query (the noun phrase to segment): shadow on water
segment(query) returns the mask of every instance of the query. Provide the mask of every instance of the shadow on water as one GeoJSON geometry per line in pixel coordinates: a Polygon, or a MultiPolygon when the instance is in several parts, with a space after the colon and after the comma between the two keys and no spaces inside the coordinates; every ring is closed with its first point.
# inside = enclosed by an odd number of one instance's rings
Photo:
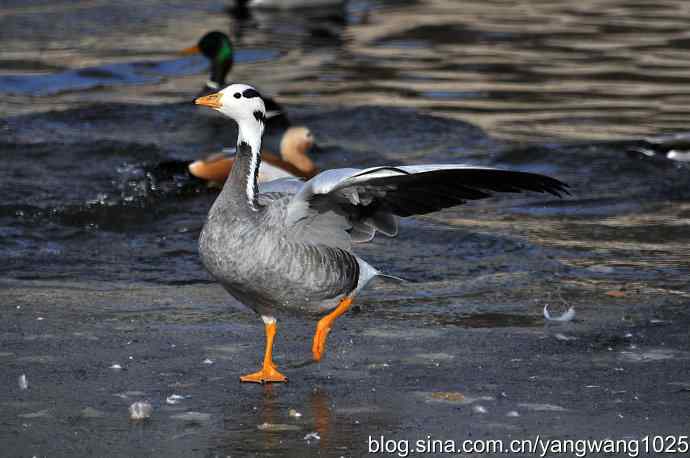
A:
{"type": "Polygon", "coordinates": [[[210,451],[229,456],[240,454],[253,454],[263,456],[302,456],[306,453],[327,456],[361,448],[366,443],[368,431],[364,426],[385,423],[392,425],[390,415],[382,413],[380,409],[363,403],[356,395],[351,403],[343,399],[352,395],[341,392],[340,388],[325,386],[315,386],[309,389],[290,390],[283,386],[268,384],[247,391],[244,399],[240,400],[239,411],[252,412],[243,418],[244,424],[237,422],[237,406],[227,406],[222,428],[210,437],[210,451]]]}
{"type": "Polygon", "coordinates": [[[211,440],[215,444],[210,448],[228,455],[245,452],[257,453],[263,456],[281,456],[291,450],[295,451],[304,446],[325,451],[339,448],[350,449],[353,441],[352,422],[344,421],[344,417],[336,414],[333,400],[327,388],[318,387],[295,396],[288,395],[289,400],[285,400],[285,388],[267,383],[250,395],[250,402],[258,404],[253,409],[254,417],[250,422],[249,428],[237,430],[233,409],[228,413],[223,432],[211,440]],[[290,407],[291,402],[295,407],[290,407]]]}

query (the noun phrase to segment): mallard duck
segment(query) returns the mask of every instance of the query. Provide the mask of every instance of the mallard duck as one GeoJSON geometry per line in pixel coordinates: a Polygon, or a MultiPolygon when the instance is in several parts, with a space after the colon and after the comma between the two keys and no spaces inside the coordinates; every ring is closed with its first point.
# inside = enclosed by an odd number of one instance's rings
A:
{"type": "MultiPolygon", "coordinates": [[[[293,177],[307,179],[311,178],[318,172],[315,165],[307,154],[314,145],[314,137],[309,129],[305,127],[292,127],[287,129],[283,135],[280,146],[280,158],[266,150],[262,151],[262,161],[258,174],[258,182],[265,182],[280,178],[293,177]]],[[[192,175],[214,184],[223,184],[227,178],[235,161],[234,151],[233,154],[220,153],[214,154],[204,159],[197,160],[189,164],[189,171],[192,175]]]]}

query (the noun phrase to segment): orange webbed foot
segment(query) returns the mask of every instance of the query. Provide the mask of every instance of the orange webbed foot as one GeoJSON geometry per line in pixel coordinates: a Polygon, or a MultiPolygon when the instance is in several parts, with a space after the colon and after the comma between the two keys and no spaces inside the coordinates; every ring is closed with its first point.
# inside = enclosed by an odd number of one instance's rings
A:
{"type": "Polygon", "coordinates": [[[273,317],[262,317],[265,323],[266,337],[266,348],[263,362],[262,369],[254,373],[248,374],[240,377],[241,382],[261,383],[261,384],[270,382],[281,383],[287,382],[287,377],[278,371],[277,368],[272,359],[272,353],[273,343],[277,328],[275,320],[273,317]]]}
{"type": "Polygon", "coordinates": [[[260,370],[254,373],[248,374],[240,377],[241,382],[262,383],[284,383],[288,381],[287,377],[278,371],[274,364],[269,365],[271,366],[264,367],[260,370]]]}

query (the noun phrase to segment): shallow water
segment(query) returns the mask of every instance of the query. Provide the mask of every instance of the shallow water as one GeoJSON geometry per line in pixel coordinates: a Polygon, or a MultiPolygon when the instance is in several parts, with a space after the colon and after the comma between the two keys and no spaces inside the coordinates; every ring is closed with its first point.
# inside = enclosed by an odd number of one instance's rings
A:
{"type": "MultiPolygon", "coordinates": [[[[688,71],[687,4],[682,0],[641,1],[587,0],[575,4],[557,0],[509,2],[487,0],[459,2],[433,1],[351,1],[344,9],[322,9],[298,13],[257,11],[241,21],[226,13],[226,2],[168,2],[164,9],[155,2],[118,2],[117,7],[100,2],[81,2],[77,8],[68,1],[2,9],[3,71],[1,92],[10,93],[46,85],[40,92],[69,91],[67,78],[85,68],[106,86],[129,83],[148,87],[113,92],[103,88],[99,97],[131,100],[144,94],[150,99],[177,99],[198,86],[198,78],[181,78],[197,66],[181,62],[174,52],[192,43],[210,28],[231,31],[241,42],[236,75],[282,96],[281,100],[319,105],[336,103],[413,106],[476,123],[497,136],[527,140],[549,137],[592,139],[627,138],[686,130],[688,71]],[[18,87],[14,75],[35,74],[18,87]],[[156,84],[148,85],[145,78],[154,78],[156,84]]],[[[34,101],[44,106],[63,106],[94,99],[92,92],[34,101]]],[[[25,111],[21,98],[11,97],[1,103],[7,112],[25,111]]],[[[74,90],[81,89],[80,77],[73,79],[74,90]]]]}
{"type": "MultiPolygon", "coordinates": [[[[689,7],[684,1],[428,1],[352,1],[343,9],[302,12],[253,12],[247,17],[228,12],[226,2],[5,2],[0,9],[0,155],[4,160],[0,172],[0,290],[3,384],[16,388],[19,375],[28,373],[29,391],[6,391],[0,421],[19,454],[102,454],[127,455],[134,443],[153,455],[220,456],[243,453],[357,455],[370,432],[416,434],[424,423],[430,432],[448,435],[448,421],[481,434],[552,427],[552,434],[570,434],[558,424],[578,424],[590,436],[624,411],[621,435],[646,430],[646,416],[667,427],[684,416],[683,403],[652,395],[657,386],[616,369],[652,363],[661,383],[686,383],[687,356],[679,349],[658,350],[682,338],[690,289],[690,171],[687,164],[665,158],[667,150],[688,151],[690,142],[661,136],[687,132],[689,7]],[[358,246],[356,251],[380,269],[413,281],[408,286],[371,288],[334,334],[332,359],[318,367],[304,366],[312,324],[286,316],[277,358],[297,383],[262,391],[236,384],[236,375],[254,366],[261,337],[260,324],[214,284],[199,262],[195,240],[216,192],[186,175],[184,163],[235,142],[234,125],[190,103],[206,79],[204,59],[176,55],[212,28],[232,32],[239,49],[231,79],[252,82],[287,105],[293,123],[310,126],[322,151],[313,157],[320,168],[430,162],[462,162],[545,173],[570,183],[573,195],[562,200],[540,195],[503,196],[403,222],[399,237],[358,246]],[[141,397],[153,400],[155,420],[141,426],[126,423],[126,406],[141,397]],[[561,311],[574,304],[579,321],[554,330],[543,326],[542,307],[561,311]],[[490,414],[482,418],[452,402],[458,389],[487,406],[490,414]],[[615,405],[616,384],[647,397],[645,407],[628,398],[615,405]],[[540,416],[525,406],[547,402],[568,411],[540,416]],[[164,402],[172,393],[193,396],[175,407],[164,402]],[[264,422],[290,425],[286,431],[258,430],[264,422]],[[286,415],[292,406],[306,414],[299,422],[286,415]],[[522,411],[522,420],[505,420],[506,411],[522,411]],[[606,385],[608,392],[589,393],[588,385],[606,385]],[[316,443],[301,439],[314,430],[322,436],[316,443]],[[73,431],[91,436],[83,443],[73,441],[73,431]],[[127,367],[118,374],[108,368],[116,361],[127,367]],[[211,415],[176,417],[189,410],[211,415]]],[[[275,152],[280,134],[272,131],[265,143],[275,152]]]]}

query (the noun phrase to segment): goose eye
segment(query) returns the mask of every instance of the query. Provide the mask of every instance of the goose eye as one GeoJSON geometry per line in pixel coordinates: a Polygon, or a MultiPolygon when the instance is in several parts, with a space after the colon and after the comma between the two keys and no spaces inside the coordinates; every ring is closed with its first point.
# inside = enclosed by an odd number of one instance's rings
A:
{"type": "Polygon", "coordinates": [[[234,94],[234,97],[238,99],[241,98],[242,94],[241,96],[241,93],[238,92],[234,94]]]}

